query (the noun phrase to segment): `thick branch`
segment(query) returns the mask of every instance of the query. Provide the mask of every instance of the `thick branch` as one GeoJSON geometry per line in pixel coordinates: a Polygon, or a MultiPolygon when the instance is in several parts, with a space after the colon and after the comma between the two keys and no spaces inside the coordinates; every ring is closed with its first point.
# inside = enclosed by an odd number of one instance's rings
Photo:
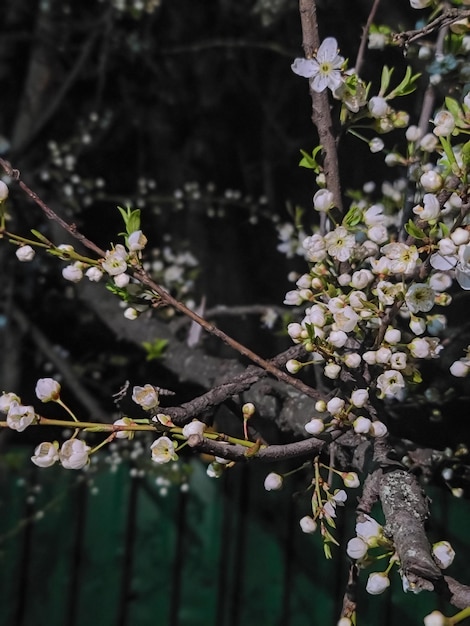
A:
{"type": "Polygon", "coordinates": [[[432,558],[430,545],[425,533],[424,525],[428,515],[428,508],[422,491],[415,477],[404,470],[399,469],[384,474],[381,479],[379,492],[386,523],[386,531],[392,537],[400,562],[401,570],[411,586],[418,589],[434,590],[435,585],[442,577],[441,571],[432,558]]]}

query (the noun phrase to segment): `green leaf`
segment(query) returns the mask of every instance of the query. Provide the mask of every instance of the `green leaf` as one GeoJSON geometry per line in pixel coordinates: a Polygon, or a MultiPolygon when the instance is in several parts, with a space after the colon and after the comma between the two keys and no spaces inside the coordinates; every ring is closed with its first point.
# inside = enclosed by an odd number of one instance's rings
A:
{"type": "Polygon", "coordinates": [[[390,69],[386,66],[384,66],[382,71],[381,80],[380,90],[379,94],[385,94],[385,93],[389,86],[391,77],[393,72],[393,68],[390,69]]]}
{"type": "Polygon", "coordinates": [[[132,210],[130,206],[127,206],[125,209],[119,206],[117,207],[120,212],[124,222],[126,229],[127,236],[140,229],[140,215],[141,211],[138,209],[132,210]]]}
{"type": "Polygon", "coordinates": [[[446,107],[455,119],[457,119],[461,116],[462,112],[459,103],[454,99],[450,97],[446,97],[445,99],[445,103],[446,107]]]}
{"type": "Polygon", "coordinates": [[[30,231],[38,240],[47,245],[53,245],[50,241],[50,240],[46,238],[43,234],[38,231],[34,229],[30,229],[32,230],[30,231]]]}
{"type": "Polygon", "coordinates": [[[439,222],[439,224],[443,238],[448,237],[450,233],[450,231],[448,227],[445,223],[441,222],[439,222]]]}
{"type": "Polygon", "coordinates": [[[309,155],[305,150],[300,150],[303,157],[299,163],[299,166],[304,168],[311,169],[318,173],[320,172],[321,168],[320,164],[317,162],[316,157],[318,153],[322,150],[322,145],[318,145],[312,152],[312,155],[309,155]]]}
{"type": "Polygon", "coordinates": [[[421,229],[410,219],[406,225],[405,224],[405,229],[407,233],[411,236],[416,239],[420,239],[421,240],[426,238],[426,233],[421,229]]]}
{"type": "Polygon", "coordinates": [[[148,361],[159,359],[163,357],[163,354],[170,340],[165,339],[161,339],[157,338],[152,342],[142,342],[142,345],[146,352],[147,352],[146,359],[148,361]]]}
{"type": "Polygon", "coordinates": [[[353,227],[357,225],[362,219],[363,211],[360,207],[353,205],[351,207],[343,218],[342,225],[346,227],[353,227]]]}
{"type": "Polygon", "coordinates": [[[468,141],[462,146],[461,150],[461,154],[462,160],[466,170],[470,169],[470,141],[468,141]]]}
{"type": "Polygon", "coordinates": [[[413,92],[416,88],[415,81],[422,75],[419,73],[412,76],[412,70],[409,65],[406,70],[405,76],[399,85],[394,89],[387,95],[387,99],[392,99],[396,97],[403,96],[407,95],[413,92]]]}

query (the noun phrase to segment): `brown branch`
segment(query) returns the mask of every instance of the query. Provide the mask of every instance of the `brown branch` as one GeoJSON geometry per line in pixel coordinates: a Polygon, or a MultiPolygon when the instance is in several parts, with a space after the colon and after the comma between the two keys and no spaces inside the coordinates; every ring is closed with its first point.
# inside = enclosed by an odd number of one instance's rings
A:
{"type": "MultiPolygon", "coordinates": [[[[312,101],[312,121],[317,130],[324,157],[324,171],[327,187],[333,195],[334,203],[338,210],[342,213],[342,199],[336,139],[334,133],[327,90],[319,93],[310,88],[310,93],[312,101]]],[[[311,59],[320,43],[316,13],[316,0],[299,0],[304,54],[307,59],[311,59]]]]}
{"type": "Polygon", "coordinates": [[[254,461],[271,462],[302,457],[307,455],[312,457],[318,454],[328,445],[342,434],[341,431],[335,431],[324,436],[324,439],[312,438],[284,445],[273,445],[262,447],[255,455],[251,456],[247,455],[247,448],[241,445],[210,440],[198,435],[193,436],[188,439],[188,445],[201,452],[235,461],[254,461]]]}
{"type": "MultiPolygon", "coordinates": [[[[223,382],[219,385],[205,393],[177,407],[166,407],[163,409],[164,413],[170,416],[173,422],[177,425],[185,424],[195,417],[207,410],[218,406],[235,395],[242,393],[250,388],[262,378],[267,375],[267,371],[261,368],[254,366],[250,366],[243,372],[237,376],[231,375],[227,382],[223,382]]],[[[303,346],[294,346],[273,358],[270,362],[277,366],[283,366],[290,358],[298,358],[304,351],[303,346]]],[[[258,408],[262,413],[262,407],[258,408]]]]}
{"type": "MultiPolygon", "coordinates": [[[[179,311],[198,324],[207,332],[215,336],[239,353],[267,371],[276,378],[292,386],[311,398],[317,399],[321,397],[318,391],[307,385],[298,379],[294,378],[231,337],[196,313],[172,296],[161,286],[154,282],[142,268],[136,268],[132,270],[133,276],[143,285],[147,286],[160,297],[160,302],[179,311]]],[[[102,257],[106,256],[105,252],[79,232],[74,224],[69,224],[61,218],[47,205],[21,180],[19,171],[12,168],[11,164],[0,158],[0,164],[7,174],[17,181],[22,190],[41,208],[48,218],[54,220],[66,231],[82,243],[86,247],[102,257]]]]}
{"type": "Polygon", "coordinates": [[[448,9],[439,16],[420,29],[411,30],[399,33],[393,34],[393,42],[406,48],[410,43],[433,33],[441,28],[450,26],[457,21],[465,19],[470,17],[470,10],[448,9]]]}
{"type": "Polygon", "coordinates": [[[415,477],[404,470],[398,469],[384,474],[380,482],[380,498],[386,522],[385,530],[392,538],[399,558],[401,571],[408,581],[411,587],[419,590],[423,589],[433,591],[435,585],[442,577],[441,571],[432,558],[430,545],[424,530],[424,524],[428,516],[428,508],[422,491],[415,477]]]}
{"type": "Polygon", "coordinates": [[[369,14],[366,24],[363,29],[363,32],[354,68],[357,75],[360,75],[360,71],[362,66],[363,61],[366,47],[368,39],[368,34],[371,26],[373,22],[381,0],[374,0],[374,3],[369,14]]]}

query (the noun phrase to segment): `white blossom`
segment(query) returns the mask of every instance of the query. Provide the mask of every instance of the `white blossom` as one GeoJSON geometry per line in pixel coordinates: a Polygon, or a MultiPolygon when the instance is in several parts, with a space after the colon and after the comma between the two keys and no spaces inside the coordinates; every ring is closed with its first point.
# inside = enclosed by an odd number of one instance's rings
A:
{"type": "Polygon", "coordinates": [[[125,248],[120,243],[112,250],[106,252],[105,258],[102,264],[102,268],[111,276],[115,276],[125,272],[127,268],[127,252],[125,248]]]}
{"type": "Polygon", "coordinates": [[[147,243],[147,239],[140,229],[131,233],[128,237],[128,247],[131,252],[139,251],[143,249],[147,243]]]}
{"type": "Polygon", "coordinates": [[[333,193],[326,189],[319,189],[315,194],[313,198],[313,202],[315,210],[322,212],[326,212],[331,209],[334,205],[334,198],[333,193]]]}
{"type": "Polygon", "coordinates": [[[132,321],[136,319],[138,319],[137,318],[139,314],[137,310],[133,307],[127,307],[124,311],[123,316],[127,319],[132,321]]]}
{"type": "Polygon", "coordinates": [[[39,467],[45,468],[51,466],[59,460],[58,446],[53,443],[47,442],[43,442],[35,448],[34,454],[31,458],[32,462],[39,467]]]}
{"type": "Polygon", "coordinates": [[[352,249],[355,243],[355,239],[354,235],[350,234],[346,228],[342,226],[339,226],[325,235],[324,237],[327,250],[329,255],[339,261],[347,261],[350,257],[352,253],[352,249]]]}
{"type": "Polygon", "coordinates": [[[435,127],[433,131],[436,136],[443,136],[447,137],[451,134],[455,127],[455,123],[454,119],[452,115],[449,111],[443,110],[436,114],[433,121],[435,127]]]}
{"type": "Polygon", "coordinates": [[[363,521],[357,522],[355,529],[357,536],[361,538],[369,547],[377,547],[378,543],[382,536],[383,532],[382,526],[375,520],[367,514],[363,514],[363,521]]]}
{"type": "Polygon", "coordinates": [[[7,414],[13,402],[19,404],[21,403],[20,397],[15,394],[11,392],[4,392],[0,397],[0,412],[7,414]]]}
{"type": "Polygon", "coordinates": [[[158,392],[154,386],[150,384],[146,384],[145,386],[134,386],[132,395],[132,399],[135,403],[139,405],[145,410],[151,410],[159,405],[159,396],[158,392]]]}
{"type": "Polygon", "coordinates": [[[440,204],[438,199],[436,195],[431,193],[426,193],[423,198],[423,205],[417,205],[413,208],[413,212],[422,220],[428,221],[437,219],[440,213],[440,204]]]}
{"type": "Polygon", "coordinates": [[[66,469],[72,469],[76,470],[81,469],[89,462],[89,455],[90,447],[81,439],[73,438],[65,441],[62,445],[59,451],[59,459],[62,466],[66,469]]]}
{"type": "Polygon", "coordinates": [[[341,74],[341,68],[344,62],[344,58],[338,55],[338,47],[336,39],[332,37],[328,37],[320,44],[314,59],[308,59],[296,58],[291,67],[293,72],[302,77],[308,78],[312,89],[317,92],[321,92],[328,88],[333,91],[339,88],[343,81],[341,74]]]}
{"type": "Polygon", "coordinates": [[[20,404],[14,401],[10,404],[6,419],[8,427],[19,432],[23,431],[34,422],[36,416],[33,407],[20,404]]]}
{"type": "Polygon", "coordinates": [[[166,436],[162,436],[153,442],[150,447],[152,455],[152,461],[158,464],[164,464],[170,461],[174,461],[178,459],[178,457],[175,451],[176,443],[166,436]]]}
{"type": "Polygon", "coordinates": [[[397,397],[405,386],[405,382],[403,376],[399,371],[395,370],[387,370],[382,374],[378,376],[377,381],[377,387],[385,397],[397,397]]]}
{"type": "Polygon", "coordinates": [[[435,303],[435,292],[427,284],[421,283],[415,283],[410,286],[405,295],[405,301],[408,308],[412,313],[427,312],[431,310],[435,303]]]}

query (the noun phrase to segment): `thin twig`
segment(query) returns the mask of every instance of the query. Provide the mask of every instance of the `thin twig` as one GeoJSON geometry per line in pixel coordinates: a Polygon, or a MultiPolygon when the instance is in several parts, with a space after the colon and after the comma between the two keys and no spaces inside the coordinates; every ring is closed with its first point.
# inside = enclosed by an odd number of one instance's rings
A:
{"type": "MultiPolygon", "coordinates": [[[[134,277],[143,285],[147,286],[154,294],[158,295],[160,299],[157,304],[162,304],[170,306],[187,316],[191,320],[199,324],[209,333],[215,336],[236,351],[267,371],[276,378],[290,385],[310,397],[317,399],[321,397],[318,391],[279,369],[269,361],[261,357],[245,346],[231,337],[196,313],[175,298],[162,287],[153,281],[146,271],[139,267],[131,270],[134,277]]],[[[61,218],[28,187],[20,178],[20,173],[4,160],[0,158],[0,164],[9,176],[16,180],[23,191],[41,208],[48,218],[57,222],[64,230],[68,232],[85,246],[93,251],[101,257],[105,256],[105,252],[79,232],[74,224],[69,224],[61,218]]]]}
{"type": "Polygon", "coordinates": [[[356,59],[355,66],[355,72],[360,76],[360,71],[363,63],[364,55],[368,39],[368,34],[371,26],[375,17],[379,5],[381,0],[374,0],[374,3],[369,14],[366,24],[364,27],[359,49],[356,59]]]}

